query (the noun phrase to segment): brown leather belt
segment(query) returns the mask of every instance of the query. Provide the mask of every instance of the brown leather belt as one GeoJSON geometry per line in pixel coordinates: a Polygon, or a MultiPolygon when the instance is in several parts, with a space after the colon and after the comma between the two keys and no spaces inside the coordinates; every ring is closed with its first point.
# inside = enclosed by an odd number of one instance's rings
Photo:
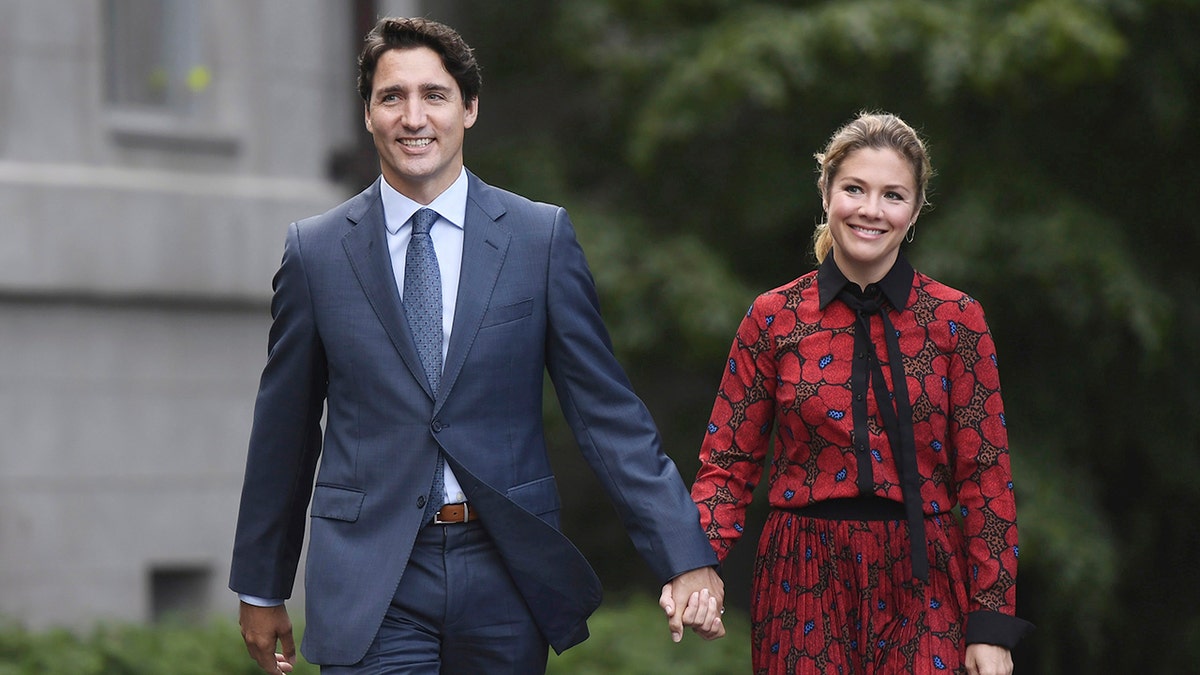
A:
{"type": "Polygon", "coordinates": [[[436,514],[433,520],[433,524],[449,524],[464,523],[474,521],[479,518],[477,512],[469,507],[468,503],[464,502],[462,503],[446,504],[442,506],[436,514]]]}

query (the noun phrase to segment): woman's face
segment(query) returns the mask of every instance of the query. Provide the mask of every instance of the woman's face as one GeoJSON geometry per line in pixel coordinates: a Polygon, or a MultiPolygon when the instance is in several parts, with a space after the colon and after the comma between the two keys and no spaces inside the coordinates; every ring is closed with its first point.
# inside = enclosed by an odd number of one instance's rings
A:
{"type": "Polygon", "coordinates": [[[914,174],[909,162],[894,150],[869,148],[857,149],[847,155],[828,187],[824,205],[833,242],[834,261],[848,279],[862,286],[879,281],[890,269],[896,260],[901,242],[916,219],[920,207],[914,174]]]}

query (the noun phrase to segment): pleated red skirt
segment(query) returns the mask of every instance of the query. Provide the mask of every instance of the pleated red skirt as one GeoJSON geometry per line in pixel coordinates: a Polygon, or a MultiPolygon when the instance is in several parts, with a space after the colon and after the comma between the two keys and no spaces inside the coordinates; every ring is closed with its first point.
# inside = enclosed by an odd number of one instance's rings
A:
{"type": "Polygon", "coordinates": [[[759,543],[753,583],[752,620],[752,662],[755,675],[829,674],[852,675],[939,675],[964,672],[964,636],[967,599],[965,548],[959,524],[949,515],[924,519],[931,572],[927,583],[912,578],[908,526],[904,520],[838,520],[808,517],[774,509],[769,516],[759,543]]]}

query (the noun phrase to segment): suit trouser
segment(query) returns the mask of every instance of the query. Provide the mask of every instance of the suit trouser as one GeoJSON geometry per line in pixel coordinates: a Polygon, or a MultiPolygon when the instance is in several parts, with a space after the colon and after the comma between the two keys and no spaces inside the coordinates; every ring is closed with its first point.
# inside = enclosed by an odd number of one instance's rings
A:
{"type": "Polygon", "coordinates": [[[363,660],[352,666],[322,666],[322,675],[504,675],[527,675],[545,672],[549,649],[483,526],[478,522],[425,526],[418,535],[411,557],[377,636],[363,660]]]}

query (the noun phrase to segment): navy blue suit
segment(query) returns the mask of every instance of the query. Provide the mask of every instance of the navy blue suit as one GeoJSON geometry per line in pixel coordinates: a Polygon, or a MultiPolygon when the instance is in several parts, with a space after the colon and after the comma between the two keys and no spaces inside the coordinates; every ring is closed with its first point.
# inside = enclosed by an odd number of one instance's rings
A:
{"type": "Polygon", "coordinates": [[[559,529],[560,500],[543,436],[543,374],[548,370],[565,416],[584,455],[613,502],[637,549],[663,582],[679,573],[717,563],[688,493],[673,463],[664,455],[655,425],[616,361],[600,315],[593,281],[565,210],[496,189],[469,174],[462,268],[456,312],[438,396],[432,398],[405,316],[391,267],[378,182],[328,213],[292,224],[274,286],[269,354],[256,404],[230,580],[233,591],[263,597],[290,597],[307,520],[311,521],[306,583],[306,627],[302,651],[309,662],[346,665],[361,659],[379,628],[418,534],[438,450],[443,451],[549,644],[559,652],[587,638],[586,619],[600,603],[601,586],[587,562],[559,529]]]}

